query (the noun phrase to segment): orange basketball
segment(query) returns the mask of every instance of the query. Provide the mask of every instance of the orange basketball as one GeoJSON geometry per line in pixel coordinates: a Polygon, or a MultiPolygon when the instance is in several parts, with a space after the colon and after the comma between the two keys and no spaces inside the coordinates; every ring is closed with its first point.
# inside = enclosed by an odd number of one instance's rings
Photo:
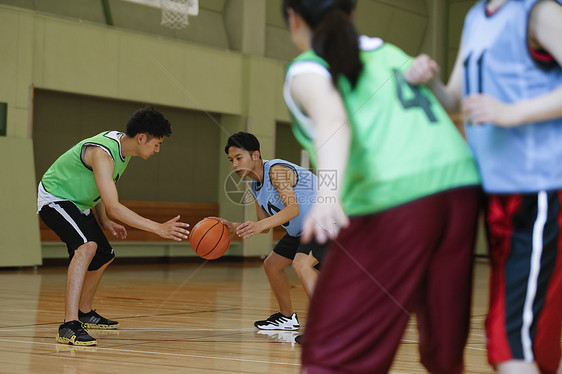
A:
{"type": "Polygon", "coordinates": [[[230,234],[226,225],[225,225],[218,220],[213,218],[205,218],[196,224],[190,232],[189,240],[192,248],[198,256],[207,259],[216,259],[222,256],[230,246],[230,234]]]}

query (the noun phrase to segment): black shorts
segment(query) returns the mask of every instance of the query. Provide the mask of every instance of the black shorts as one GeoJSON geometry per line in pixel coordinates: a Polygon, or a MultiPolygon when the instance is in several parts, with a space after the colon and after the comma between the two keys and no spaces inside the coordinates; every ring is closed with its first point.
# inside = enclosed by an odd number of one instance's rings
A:
{"type": "Polygon", "coordinates": [[[273,252],[283,257],[293,260],[297,253],[302,253],[308,255],[312,251],[314,257],[318,260],[319,264],[321,263],[325,253],[330,243],[320,244],[313,240],[308,243],[301,243],[300,237],[295,237],[288,234],[285,234],[279,241],[274,248],[273,252]]]}
{"type": "Polygon", "coordinates": [[[88,270],[91,271],[97,270],[110,261],[115,257],[111,246],[93,214],[84,215],[80,209],[73,203],[69,201],[60,201],[43,206],[39,214],[41,218],[48,227],[52,229],[67,246],[70,260],[74,255],[75,250],[82,245],[88,242],[95,242],[97,245],[97,251],[89,265],[88,270]]]}

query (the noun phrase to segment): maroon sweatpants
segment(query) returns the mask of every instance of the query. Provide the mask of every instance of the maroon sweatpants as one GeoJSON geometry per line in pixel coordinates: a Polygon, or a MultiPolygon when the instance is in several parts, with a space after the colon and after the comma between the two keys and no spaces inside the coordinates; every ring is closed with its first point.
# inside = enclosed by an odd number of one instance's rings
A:
{"type": "Polygon", "coordinates": [[[373,215],[352,219],[350,224],[330,246],[311,301],[303,342],[302,355],[303,372],[311,374],[322,373],[387,373],[390,367],[411,313],[416,312],[420,337],[419,348],[423,365],[432,373],[460,374],[463,369],[463,351],[468,336],[472,285],[473,252],[478,211],[479,187],[468,187],[435,194],[373,215]]]}

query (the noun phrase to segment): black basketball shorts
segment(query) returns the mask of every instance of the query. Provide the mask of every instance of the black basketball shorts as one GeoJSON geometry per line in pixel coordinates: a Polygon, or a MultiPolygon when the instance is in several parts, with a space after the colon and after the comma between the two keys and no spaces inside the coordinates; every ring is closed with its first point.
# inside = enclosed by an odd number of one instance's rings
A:
{"type": "Polygon", "coordinates": [[[288,234],[285,234],[274,247],[273,252],[292,261],[297,253],[302,253],[308,255],[312,251],[313,256],[318,260],[319,264],[322,262],[325,253],[330,243],[320,244],[313,240],[308,243],[301,243],[300,237],[295,237],[288,234]]]}
{"type": "Polygon", "coordinates": [[[76,249],[88,242],[95,242],[97,245],[97,250],[88,268],[89,271],[97,270],[110,261],[115,257],[113,250],[92,212],[86,215],[73,203],[69,201],[59,201],[43,206],[39,214],[41,218],[48,227],[54,231],[67,246],[69,257],[71,260],[74,255],[76,249]]]}

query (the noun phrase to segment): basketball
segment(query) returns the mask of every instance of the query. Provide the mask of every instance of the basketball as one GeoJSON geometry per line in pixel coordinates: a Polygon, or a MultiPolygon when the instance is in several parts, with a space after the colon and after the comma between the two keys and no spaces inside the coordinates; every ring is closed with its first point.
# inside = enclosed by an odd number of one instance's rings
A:
{"type": "Polygon", "coordinates": [[[191,246],[195,253],[199,256],[206,259],[216,259],[222,256],[230,246],[230,234],[226,225],[225,225],[218,220],[213,218],[205,218],[196,224],[191,231],[189,238],[191,246]]]}

